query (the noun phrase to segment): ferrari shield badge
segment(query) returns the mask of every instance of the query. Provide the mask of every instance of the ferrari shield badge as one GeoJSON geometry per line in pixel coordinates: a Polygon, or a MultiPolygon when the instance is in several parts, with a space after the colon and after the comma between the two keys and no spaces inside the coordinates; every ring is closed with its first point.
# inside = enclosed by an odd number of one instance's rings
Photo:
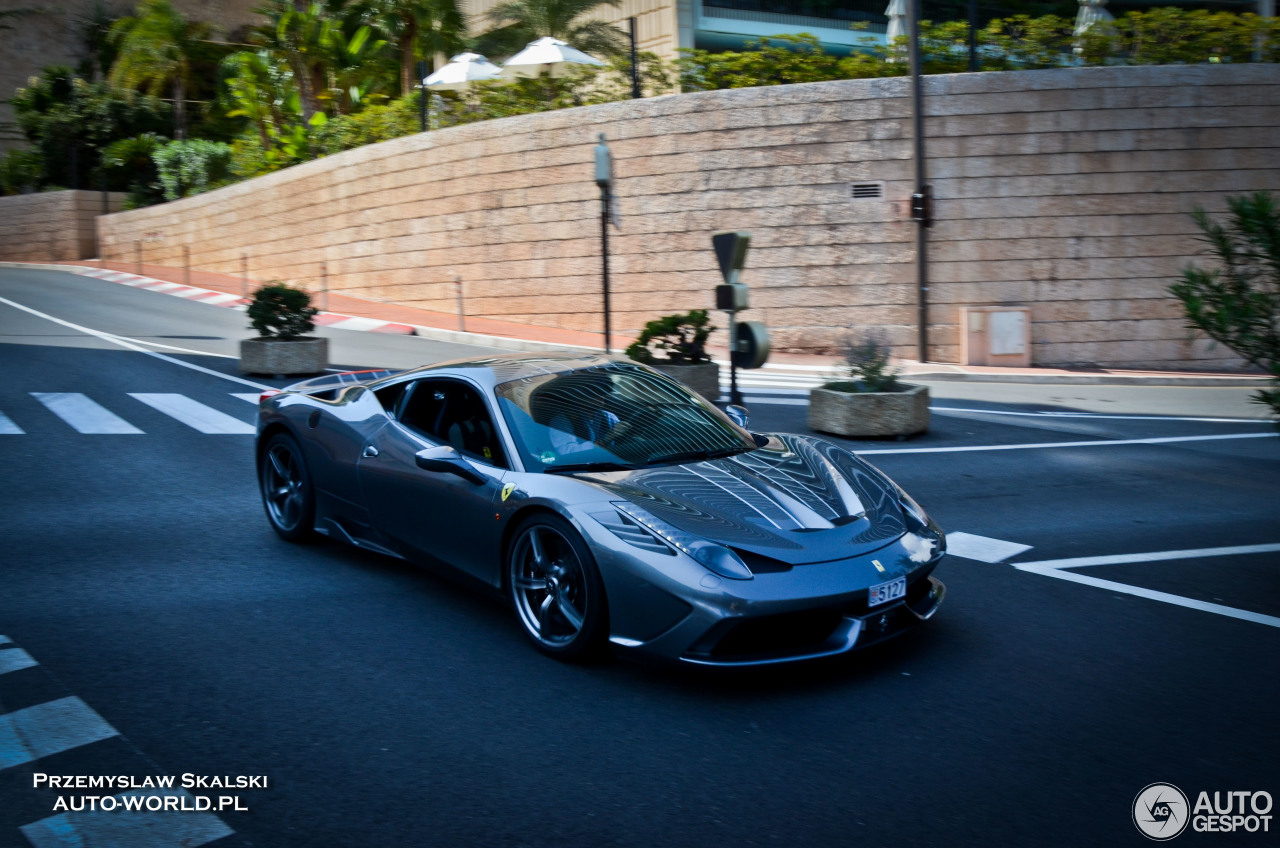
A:
{"type": "Polygon", "coordinates": [[[501,499],[505,502],[514,490],[516,486],[514,482],[508,482],[503,487],[501,491],[501,499]]]}

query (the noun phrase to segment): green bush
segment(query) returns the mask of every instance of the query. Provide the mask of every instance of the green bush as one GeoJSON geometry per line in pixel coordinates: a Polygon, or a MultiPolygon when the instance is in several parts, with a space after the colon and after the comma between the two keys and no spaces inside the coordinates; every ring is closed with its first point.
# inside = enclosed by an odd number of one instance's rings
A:
{"type": "Polygon", "coordinates": [[[628,357],[635,361],[646,364],[661,362],[672,364],[698,364],[712,361],[705,348],[706,341],[715,328],[709,325],[708,310],[693,310],[684,315],[669,315],[647,323],[640,337],[624,351],[628,357]],[[655,357],[655,351],[663,355],[662,359],[655,357]]]}
{"type": "Polygon", "coordinates": [[[872,335],[853,339],[845,343],[843,350],[845,366],[848,379],[829,382],[822,388],[838,391],[859,393],[901,392],[905,387],[897,378],[898,371],[890,367],[890,348],[880,337],[872,335]]]}
{"type": "Polygon", "coordinates": [[[259,333],[260,337],[287,340],[295,339],[314,329],[313,317],[320,311],[310,305],[310,296],[307,292],[293,288],[280,281],[271,281],[256,290],[247,311],[251,327],[259,333]]]}
{"type": "Polygon", "coordinates": [[[311,145],[319,155],[326,155],[419,132],[421,128],[420,121],[418,95],[413,95],[381,105],[370,106],[357,113],[331,118],[310,132],[311,145]]]}
{"type": "Polygon", "coordinates": [[[1229,216],[1226,225],[1214,220],[1199,206],[1192,214],[1203,234],[1201,238],[1217,261],[1217,267],[1208,269],[1188,264],[1180,280],[1170,286],[1170,291],[1182,304],[1191,328],[1198,329],[1235,352],[1249,363],[1264,369],[1272,378],[1273,388],[1261,391],[1253,398],[1280,415],[1280,196],[1266,192],[1228,199],[1229,216]]]}
{"type": "Polygon", "coordinates": [[[170,201],[200,193],[224,184],[230,176],[231,147],[227,144],[199,139],[183,141],[172,141],[154,150],[152,157],[156,166],[159,182],[163,187],[165,199],[170,201]]]}
{"type": "Polygon", "coordinates": [[[42,172],[42,160],[38,151],[30,148],[9,151],[0,157],[0,194],[17,194],[34,192],[39,185],[42,172]]]}

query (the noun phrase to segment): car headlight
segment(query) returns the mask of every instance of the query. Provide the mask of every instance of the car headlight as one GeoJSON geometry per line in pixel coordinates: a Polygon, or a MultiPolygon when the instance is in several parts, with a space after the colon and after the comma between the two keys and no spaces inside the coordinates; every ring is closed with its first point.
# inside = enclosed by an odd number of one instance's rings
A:
{"type": "Polygon", "coordinates": [[[755,576],[730,548],[703,539],[674,527],[633,504],[625,502],[616,502],[612,504],[619,512],[669,546],[687,555],[712,572],[726,578],[738,580],[750,580],[755,576]]]}

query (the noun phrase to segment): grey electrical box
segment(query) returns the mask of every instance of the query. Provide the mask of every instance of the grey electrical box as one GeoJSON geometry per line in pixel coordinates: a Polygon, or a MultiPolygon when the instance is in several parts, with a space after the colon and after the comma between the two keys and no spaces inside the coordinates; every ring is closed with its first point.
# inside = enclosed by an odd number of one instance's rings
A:
{"type": "Polygon", "coordinates": [[[735,311],[749,308],[749,287],[743,284],[722,284],[717,286],[715,290],[716,298],[716,309],[726,311],[735,311]]]}
{"type": "Polygon", "coordinates": [[[731,353],[733,364],[740,368],[753,369],[762,367],[769,357],[771,345],[768,330],[763,323],[754,321],[738,322],[736,329],[736,350],[731,353]]]}

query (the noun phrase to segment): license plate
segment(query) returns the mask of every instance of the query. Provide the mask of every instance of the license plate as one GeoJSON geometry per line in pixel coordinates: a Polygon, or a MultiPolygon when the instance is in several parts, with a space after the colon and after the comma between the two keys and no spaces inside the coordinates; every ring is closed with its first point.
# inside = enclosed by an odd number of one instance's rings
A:
{"type": "Polygon", "coordinates": [[[905,577],[900,577],[894,580],[872,586],[869,591],[868,607],[873,607],[881,605],[905,596],[906,586],[905,577]]]}

